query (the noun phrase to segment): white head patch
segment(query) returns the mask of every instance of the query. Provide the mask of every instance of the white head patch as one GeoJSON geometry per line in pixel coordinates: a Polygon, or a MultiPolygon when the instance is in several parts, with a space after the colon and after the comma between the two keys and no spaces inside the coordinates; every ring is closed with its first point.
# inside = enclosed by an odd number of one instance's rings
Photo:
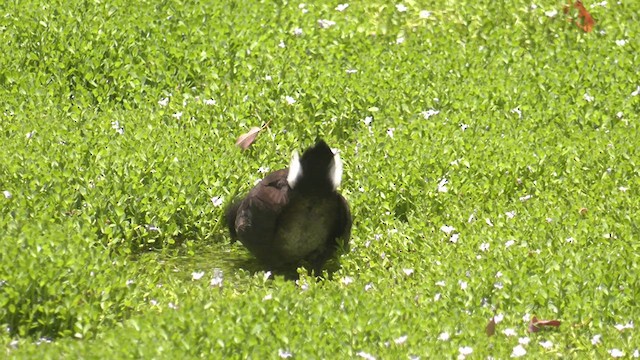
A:
{"type": "Polygon", "coordinates": [[[302,169],[297,150],[292,153],[292,159],[289,168],[287,179],[290,188],[294,188],[297,182],[302,176],[302,169]]]}
{"type": "Polygon", "coordinates": [[[341,183],[343,171],[343,164],[340,157],[339,153],[335,150],[331,149],[334,153],[334,157],[330,166],[329,173],[329,177],[332,183],[334,191],[338,188],[341,183]]]}

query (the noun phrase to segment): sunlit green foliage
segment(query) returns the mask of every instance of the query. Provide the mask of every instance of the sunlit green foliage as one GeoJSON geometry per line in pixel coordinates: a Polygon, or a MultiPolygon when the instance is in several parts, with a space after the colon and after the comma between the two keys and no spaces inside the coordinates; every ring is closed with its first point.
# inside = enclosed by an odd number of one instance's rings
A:
{"type": "Polygon", "coordinates": [[[287,358],[455,358],[471,349],[471,358],[508,358],[519,343],[530,357],[602,358],[623,353],[628,357],[638,353],[640,341],[632,325],[640,314],[640,237],[639,62],[640,2],[584,2],[598,24],[587,34],[566,19],[561,2],[489,1],[356,1],[336,9],[339,3],[271,1],[62,1],[8,0],[0,2],[0,333],[2,358],[287,358]],[[265,170],[286,167],[291,151],[311,145],[319,136],[341,151],[346,168],[341,191],[348,199],[355,217],[351,249],[330,281],[303,276],[296,282],[265,274],[240,245],[230,243],[221,220],[224,204],[249,189],[265,170]],[[254,145],[243,153],[233,144],[238,135],[269,122],[254,145]],[[560,328],[528,335],[528,317],[562,320],[560,328]],[[501,319],[492,338],[484,330],[494,314],[501,319]]]}

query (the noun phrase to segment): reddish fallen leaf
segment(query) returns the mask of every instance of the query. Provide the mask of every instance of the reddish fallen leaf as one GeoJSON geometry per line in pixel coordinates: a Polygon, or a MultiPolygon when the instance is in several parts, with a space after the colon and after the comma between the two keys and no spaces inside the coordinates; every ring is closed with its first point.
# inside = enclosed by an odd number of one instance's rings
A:
{"type": "Polygon", "coordinates": [[[532,333],[541,331],[545,328],[554,327],[559,327],[562,323],[558,320],[540,320],[536,318],[538,317],[533,316],[530,321],[528,328],[528,332],[532,333]]]}
{"type": "Polygon", "coordinates": [[[580,0],[576,0],[572,5],[570,0],[568,4],[563,7],[563,12],[568,15],[571,5],[578,10],[578,18],[574,20],[573,18],[568,20],[573,22],[580,28],[585,32],[591,32],[595,26],[596,22],[580,0]]]}
{"type": "Polygon", "coordinates": [[[250,147],[257,137],[258,133],[263,129],[259,127],[252,127],[248,132],[243,134],[239,136],[236,142],[236,145],[240,147],[243,151],[250,147]]]}
{"type": "Polygon", "coordinates": [[[252,127],[248,132],[243,134],[239,136],[236,142],[236,146],[240,147],[242,150],[246,150],[256,141],[257,136],[264,128],[268,126],[269,122],[268,122],[262,127],[252,127]]]}
{"type": "Polygon", "coordinates": [[[485,330],[487,335],[489,337],[494,335],[496,326],[495,317],[492,317],[488,324],[487,325],[485,330]]]}

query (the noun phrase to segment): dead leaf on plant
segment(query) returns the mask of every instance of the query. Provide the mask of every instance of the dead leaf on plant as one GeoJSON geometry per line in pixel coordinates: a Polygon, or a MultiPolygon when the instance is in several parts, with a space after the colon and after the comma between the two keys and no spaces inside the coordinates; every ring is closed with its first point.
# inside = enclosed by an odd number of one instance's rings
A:
{"type": "Polygon", "coordinates": [[[240,147],[243,151],[247,149],[256,141],[258,135],[262,130],[268,126],[269,122],[268,122],[262,127],[252,127],[248,132],[243,134],[239,136],[236,142],[236,146],[240,147]]]}
{"type": "Polygon", "coordinates": [[[528,332],[532,333],[541,331],[546,328],[556,328],[560,326],[561,324],[562,323],[558,320],[540,320],[535,316],[533,316],[530,321],[528,328],[528,332]]]}

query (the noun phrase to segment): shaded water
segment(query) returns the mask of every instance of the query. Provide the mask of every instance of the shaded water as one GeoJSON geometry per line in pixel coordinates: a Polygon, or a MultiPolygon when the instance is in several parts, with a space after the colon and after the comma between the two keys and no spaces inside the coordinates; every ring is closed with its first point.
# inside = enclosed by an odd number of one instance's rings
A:
{"type": "Polygon", "coordinates": [[[232,275],[245,272],[250,275],[255,273],[264,269],[258,261],[239,243],[230,244],[229,242],[221,243],[216,242],[197,245],[188,251],[182,251],[171,253],[156,253],[156,260],[165,266],[169,272],[175,275],[175,278],[186,281],[191,281],[193,272],[205,272],[205,277],[210,277],[215,269],[221,269],[226,278],[232,275]]]}

